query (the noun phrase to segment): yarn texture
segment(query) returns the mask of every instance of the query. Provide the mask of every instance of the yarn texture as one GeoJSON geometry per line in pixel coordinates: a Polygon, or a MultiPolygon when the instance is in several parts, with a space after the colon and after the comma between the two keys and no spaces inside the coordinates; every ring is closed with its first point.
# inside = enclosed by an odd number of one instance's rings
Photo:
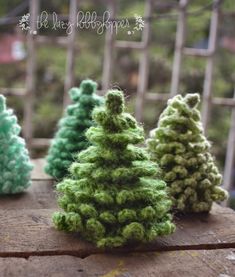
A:
{"type": "Polygon", "coordinates": [[[15,194],[21,192],[31,185],[30,176],[31,178],[31,171],[33,167],[30,161],[28,152],[25,146],[25,142],[23,138],[19,137],[19,134],[21,130],[20,126],[18,125],[16,116],[13,113],[13,109],[6,109],[6,100],[4,96],[0,95],[0,194],[15,194]]]}
{"type": "Polygon", "coordinates": [[[88,128],[93,125],[91,114],[95,106],[99,106],[103,104],[104,101],[103,98],[95,94],[97,88],[97,84],[93,81],[88,79],[89,80],[83,80],[79,88],[73,88],[68,92],[74,104],[68,106],[66,110],[65,116],[61,119],[59,123],[59,127],[48,153],[47,160],[47,164],[45,168],[45,172],[50,175],[57,179],[61,179],[68,174],[68,169],[71,164],[74,160],[74,156],[80,151],[86,149],[90,145],[86,138],[85,133],[88,128]]]}
{"type": "Polygon", "coordinates": [[[70,169],[72,177],[64,180],[56,186],[60,195],[58,199],[59,205],[65,212],[56,212],[53,216],[54,225],[60,230],[79,232],[82,237],[94,243],[99,247],[105,248],[118,247],[129,243],[153,241],[157,236],[170,234],[174,231],[175,227],[171,220],[171,216],[168,212],[171,208],[171,201],[167,195],[165,182],[157,178],[158,170],[157,164],[150,161],[146,150],[135,145],[144,141],[144,133],[143,128],[138,126],[135,119],[129,114],[124,112],[124,101],[123,92],[112,90],[107,93],[105,107],[96,109],[92,115],[97,125],[90,128],[86,134],[88,139],[93,145],[78,155],[78,161],[73,163],[70,169]]]}
{"type": "Polygon", "coordinates": [[[187,212],[209,212],[211,208],[213,201],[224,201],[227,197],[227,192],[220,187],[222,177],[219,172],[209,151],[211,146],[205,136],[201,120],[200,113],[197,107],[200,101],[200,94],[189,94],[184,97],[178,95],[168,101],[168,105],[161,115],[159,120],[158,127],[150,132],[150,139],[147,140],[148,147],[152,161],[157,161],[162,169],[163,174],[163,178],[166,182],[169,188],[169,193],[172,197],[174,209],[187,212]]]}

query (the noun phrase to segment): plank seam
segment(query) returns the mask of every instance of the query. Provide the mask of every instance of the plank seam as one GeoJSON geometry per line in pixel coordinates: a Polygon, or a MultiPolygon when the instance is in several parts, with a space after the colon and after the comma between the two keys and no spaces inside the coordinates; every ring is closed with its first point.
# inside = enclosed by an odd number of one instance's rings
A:
{"type": "Polygon", "coordinates": [[[11,257],[20,258],[24,258],[26,259],[32,256],[58,256],[65,255],[74,256],[83,259],[88,257],[92,255],[101,254],[121,254],[134,253],[159,252],[177,251],[182,250],[220,250],[232,248],[235,248],[235,242],[233,243],[208,244],[191,245],[179,246],[175,246],[159,247],[157,250],[156,248],[152,249],[151,248],[145,249],[140,249],[136,248],[132,249],[122,249],[120,250],[116,249],[115,251],[109,250],[104,251],[100,250],[84,251],[78,250],[80,251],[72,250],[58,250],[42,251],[20,252],[0,252],[0,258],[11,257]]]}

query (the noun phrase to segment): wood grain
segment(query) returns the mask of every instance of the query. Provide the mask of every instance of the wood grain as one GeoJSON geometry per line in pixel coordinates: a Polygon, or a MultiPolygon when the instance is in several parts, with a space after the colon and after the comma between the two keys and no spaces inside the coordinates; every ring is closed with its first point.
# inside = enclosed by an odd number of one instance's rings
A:
{"type": "Polygon", "coordinates": [[[146,250],[157,249],[159,243],[163,249],[213,249],[222,248],[235,247],[235,214],[233,210],[229,208],[224,208],[214,203],[212,210],[209,214],[194,214],[184,215],[178,216],[176,215],[174,220],[177,227],[177,231],[166,239],[159,239],[155,242],[151,244],[147,245],[146,250]]]}
{"type": "Polygon", "coordinates": [[[31,179],[34,180],[38,180],[40,181],[45,180],[49,180],[53,179],[52,177],[48,175],[44,172],[44,168],[46,164],[46,163],[45,159],[35,159],[33,160],[32,161],[32,162],[34,166],[31,176],[31,179]]]}
{"type": "MultiPolygon", "coordinates": [[[[79,239],[79,235],[74,233],[66,233],[55,230],[51,221],[51,215],[57,209],[25,209],[23,210],[0,210],[0,256],[4,257],[8,256],[23,257],[28,257],[32,255],[72,255],[80,257],[85,257],[92,254],[101,253],[102,251],[94,246],[79,239]]],[[[114,252],[152,251],[196,249],[207,249],[230,248],[235,247],[235,214],[231,209],[215,206],[210,215],[190,216],[179,218],[177,220],[177,230],[175,234],[164,238],[160,238],[153,243],[136,247],[128,247],[117,250],[114,252]]]]}
{"type": "Polygon", "coordinates": [[[48,276],[71,277],[77,276],[86,277],[93,277],[97,276],[108,277],[156,277],[199,277],[231,277],[235,276],[235,253],[235,249],[226,249],[221,250],[194,250],[161,252],[131,253],[132,254],[104,255],[105,254],[92,255],[84,259],[70,256],[56,256],[30,257],[29,259],[19,258],[0,258],[0,264],[1,272],[4,277],[17,276],[31,277],[40,276],[48,276]]]}
{"type": "Polygon", "coordinates": [[[57,207],[56,200],[56,194],[55,192],[53,180],[48,180],[46,181],[33,181],[31,186],[23,193],[15,195],[4,196],[0,196],[0,209],[8,210],[13,209],[36,209],[55,208],[57,207]]]}
{"type": "Polygon", "coordinates": [[[91,245],[85,242],[80,240],[77,234],[70,234],[57,231],[53,226],[51,216],[56,209],[20,209],[16,210],[0,210],[0,257],[28,257],[32,255],[57,255],[64,254],[75,255],[81,257],[87,256],[91,253],[96,252],[95,248],[91,245]]]}

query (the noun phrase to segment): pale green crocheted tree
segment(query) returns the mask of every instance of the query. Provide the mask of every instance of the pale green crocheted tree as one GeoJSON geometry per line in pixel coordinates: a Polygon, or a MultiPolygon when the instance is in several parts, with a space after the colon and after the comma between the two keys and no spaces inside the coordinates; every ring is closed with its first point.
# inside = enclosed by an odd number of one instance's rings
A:
{"type": "Polygon", "coordinates": [[[60,230],[79,232],[82,237],[94,243],[99,247],[118,247],[131,242],[144,242],[151,241],[158,236],[170,234],[174,231],[174,225],[171,221],[171,216],[168,211],[171,207],[171,202],[167,196],[165,183],[156,177],[158,173],[157,164],[150,161],[146,150],[135,145],[144,141],[144,135],[143,128],[138,126],[135,119],[129,114],[124,112],[124,99],[122,91],[109,91],[106,97],[106,104],[104,108],[96,109],[93,117],[98,126],[90,128],[87,132],[88,139],[93,145],[79,154],[77,162],[73,163],[70,170],[72,175],[71,179],[66,179],[57,185],[57,189],[60,194],[58,202],[64,212],[58,212],[53,215],[54,224],[60,230]]]}
{"type": "Polygon", "coordinates": [[[204,135],[203,127],[201,122],[200,113],[197,107],[200,100],[199,94],[189,94],[184,97],[178,95],[168,101],[168,105],[161,115],[159,120],[158,127],[150,132],[150,139],[147,140],[148,147],[153,161],[157,161],[162,169],[163,174],[163,178],[169,186],[169,192],[173,200],[174,207],[179,210],[189,212],[206,212],[210,211],[213,201],[221,201],[225,200],[227,196],[227,192],[220,187],[221,181],[221,176],[210,153],[210,144],[204,135]]]}
{"type": "Polygon", "coordinates": [[[13,114],[13,110],[6,108],[6,100],[4,96],[0,95],[0,194],[12,194],[19,193],[29,187],[31,183],[30,179],[31,175],[31,171],[33,167],[30,161],[27,149],[26,148],[24,139],[19,136],[21,129],[17,122],[17,117],[13,114]]]}
{"type": "Polygon", "coordinates": [[[64,117],[60,120],[59,124],[59,128],[56,134],[48,153],[47,160],[47,164],[45,168],[45,172],[57,179],[61,179],[68,174],[68,169],[71,164],[74,160],[74,156],[80,151],[86,149],[90,145],[86,138],[85,133],[88,128],[93,125],[93,122],[91,116],[93,110],[95,106],[99,106],[103,104],[103,98],[95,94],[96,89],[98,84],[93,81],[88,79],[81,82],[80,88],[72,88],[69,92],[71,98],[74,103],[68,106],[64,117]]]}

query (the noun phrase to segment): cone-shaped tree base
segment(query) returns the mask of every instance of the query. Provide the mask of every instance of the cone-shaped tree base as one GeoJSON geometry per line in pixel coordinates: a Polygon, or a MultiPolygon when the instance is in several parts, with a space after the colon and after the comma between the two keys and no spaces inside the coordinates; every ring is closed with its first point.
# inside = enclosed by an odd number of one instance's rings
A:
{"type": "Polygon", "coordinates": [[[12,194],[19,193],[25,190],[31,183],[30,179],[31,175],[31,171],[33,167],[30,161],[29,157],[28,152],[25,146],[25,142],[23,138],[19,137],[19,135],[21,128],[17,123],[17,119],[12,110],[10,109],[6,109],[6,101],[4,96],[0,95],[0,194],[12,194]]]}
{"type": "Polygon", "coordinates": [[[180,95],[176,96],[168,102],[168,106],[163,112],[159,120],[158,127],[150,132],[150,139],[147,141],[152,160],[158,162],[162,168],[163,178],[167,183],[169,188],[169,193],[172,197],[174,208],[187,212],[209,212],[211,208],[213,201],[221,201],[225,200],[227,196],[227,192],[220,187],[221,181],[221,176],[209,151],[210,145],[203,133],[203,128],[200,118],[200,114],[197,108],[200,98],[199,94],[188,94],[185,98],[180,95]]]}
{"type": "Polygon", "coordinates": [[[68,175],[68,169],[69,167],[75,159],[75,156],[82,150],[86,149],[90,145],[85,136],[85,133],[88,128],[93,125],[91,115],[93,110],[95,106],[100,106],[103,102],[103,98],[96,95],[95,91],[97,87],[97,84],[91,80],[83,80],[79,88],[72,88],[69,92],[70,96],[74,103],[67,107],[66,113],[64,117],[60,120],[59,124],[59,128],[53,141],[48,153],[47,160],[47,164],[45,168],[45,172],[50,175],[57,179],[61,179],[67,175],[68,175]]]}
{"type": "Polygon", "coordinates": [[[60,207],[65,211],[54,213],[53,220],[56,226],[60,230],[79,232],[82,237],[94,243],[99,247],[118,247],[130,243],[153,241],[158,236],[170,234],[174,231],[174,225],[171,221],[171,216],[169,212],[171,204],[166,192],[166,184],[156,177],[158,173],[157,164],[149,161],[149,157],[145,150],[134,145],[144,141],[144,133],[142,128],[137,125],[135,119],[129,114],[123,112],[124,106],[123,94],[118,91],[110,91],[107,95],[105,108],[97,109],[94,114],[94,119],[98,126],[90,128],[87,132],[88,139],[93,145],[79,154],[77,162],[73,163],[71,167],[72,179],[66,179],[56,186],[61,195],[58,200],[60,207]]]}

